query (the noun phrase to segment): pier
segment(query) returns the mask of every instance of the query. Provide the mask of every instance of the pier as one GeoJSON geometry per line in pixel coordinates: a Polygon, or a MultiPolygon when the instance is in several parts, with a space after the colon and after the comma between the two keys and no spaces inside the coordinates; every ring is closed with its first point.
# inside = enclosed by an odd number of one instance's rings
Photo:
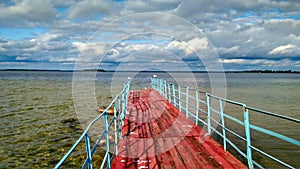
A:
{"type": "Polygon", "coordinates": [[[122,129],[123,140],[119,143],[118,150],[118,155],[114,157],[112,164],[112,168],[122,169],[125,168],[147,168],[151,169],[158,168],[187,168],[192,169],[207,168],[236,168],[241,169],[247,167],[228,152],[224,151],[223,147],[213,140],[209,135],[177,109],[174,105],[171,104],[156,91],[152,89],[146,90],[138,90],[130,92],[128,104],[128,112],[126,115],[122,129]]]}
{"type": "Polygon", "coordinates": [[[84,161],[80,168],[115,168],[119,169],[132,168],[142,169],[151,168],[237,168],[292,168],[297,164],[287,160],[283,160],[279,157],[275,156],[255,143],[262,141],[271,141],[275,146],[277,142],[291,148],[291,150],[296,156],[300,149],[300,142],[298,138],[273,131],[269,128],[264,128],[260,125],[254,123],[250,120],[254,113],[283,121],[288,124],[300,127],[300,120],[295,118],[262,110],[248,106],[246,104],[212,95],[205,91],[201,91],[177,84],[170,83],[165,80],[155,77],[153,78],[146,78],[150,81],[147,87],[143,83],[142,90],[132,90],[130,80],[125,84],[123,89],[112,101],[87,127],[82,134],[69,150],[54,167],[55,169],[65,165],[68,166],[68,159],[75,151],[79,144],[85,144],[85,154],[84,161]],[[230,114],[223,109],[225,104],[235,106],[236,112],[230,114]],[[97,124],[101,126],[96,137],[92,133],[91,128],[97,124]],[[98,150],[104,150],[103,158],[99,159],[95,159],[95,152],[98,150]],[[254,138],[254,132],[264,136],[260,138],[254,138]],[[269,163],[262,163],[262,158],[266,161],[269,163]],[[212,134],[217,136],[213,140],[212,134]],[[240,117],[233,116],[238,114],[240,117]]]}

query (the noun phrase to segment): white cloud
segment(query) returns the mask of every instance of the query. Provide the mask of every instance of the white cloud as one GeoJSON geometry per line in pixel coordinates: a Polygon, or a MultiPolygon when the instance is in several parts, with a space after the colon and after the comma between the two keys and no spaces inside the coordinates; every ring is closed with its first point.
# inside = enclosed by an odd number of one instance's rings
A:
{"type": "Polygon", "coordinates": [[[39,34],[37,38],[37,39],[40,43],[41,41],[44,42],[52,41],[58,39],[62,38],[63,37],[65,36],[62,34],[54,33],[50,33],[48,32],[44,34],[39,34]]]}
{"type": "Polygon", "coordinates": [[[89,43],[75,42],[74,41],[73,46],[77,48],[80,53],[79,57],[78,57],[77,61],[84,62],[100,61],[98,60],[108,51],[107,44],[97,43],[89,43]]]}
{"type": "MultiPolygon", "coordinates": [[[[207,50],[209,48],[208,41],[206,38],[200,38],[202,39],[196,38],[194,38],[188,41],[186,41],[180,42],[175,40],[170,42],[170,43],[166,45],[165,49],[169,50],[173,51],[172,50],[176,53],[180,52],[180,50],[184,51],[185,56],[195,54],[195,52],[201,52],[203,50],[207,50]]],[[[183,55],[182,57],[184,57],[183,55]]]]}
{"type": "Polygon", "coordinates": [[[175,40],[173,41],[172,41],[165,46],[165,49],[168,50],[174,51],[176,52],[177,50],[177,54],[180,50],[185,52],[183,53],[186,55],[187,46],[181,42],[175,40]]]}
{"type": "Polygon", "coordinates": [[[246,60],[242,59],[224,59],[220,62],[227,64],[236,63],[234,64],[238,63],[236,64],[241,64],[246,62],[246,60]]]}
{"type": "Polygon", "coordinates": [[[202,39],[197,38],[193,38],[195,39],[192,39],[189,41],[187,43],[188,48],[186,50],[186,54],[188,55],[193,53],[193,51],[198,52],[202,50],[204,50],[208,49],[208,40],[205,38],[200,38],[202,39]]]}
{"type": "Polygon", "coordinates": [[[289,44],[287,45],[285,45],[279,46],[275,48],[271,51],[268,53],[271,55],[285,55],[293,52],[293,49],[297,48],[296,47],[295,45],[289,44]]]}
{"type": "Polygon", "coordinates": [[[221,47],[217,49],[220,54],[229,54],[238,52],[238,51],[240,47],[238,46],[233,46],[228,48],[222,47],[221,47]]]}
{"type": "MultiPolygon", "coordinates": [[[[278,63],[278,62],[274,60],[258,59],[225,59],[221,60],[221,63],[226,64],[245,65],[251,65],[256,66],[254,65],[261,66],[270,66],[274,65],[278,66],[278,63]]],[[[279,64],[279,65],[286,66],[287,63],[291,64],[290,63],[290,62],[285,60],[284,64],[279,64]]]]}
{"type": "Polygon", "coordinates": [[[71,57],[63,58],[59,57],[57,58],[51,58],[50,61],[53,62],[75,62],[79,59],[76,57],[71,57]]]}

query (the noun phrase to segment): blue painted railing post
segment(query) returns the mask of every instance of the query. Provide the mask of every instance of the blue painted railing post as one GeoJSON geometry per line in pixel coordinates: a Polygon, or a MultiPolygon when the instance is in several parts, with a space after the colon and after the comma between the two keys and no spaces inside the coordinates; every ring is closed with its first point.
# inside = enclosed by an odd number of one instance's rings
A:
{"type": "Polygon", "coordinates": [[[219,103],[220,107],[219,105],[221,117],[222,130],[223,136],[223,147],[226,152],[227,147],[225,146],[227,145],[226,142],[226,135],[225,124],[224,115],[223,108],[223,104],[221,99],[219,99],[219,103]]]}
{"type": "Polygon", "coordinates": [[[123,123],[125,116],[125,111],[124,113],[125,109],[125,96],[124,92],[121,96],[121,113],[120,111],[121,116],[122,126],[124,125],[124,121],[123,123]]]}
{"type": "Polygon", "coordinates": [[[198,91],[196,89],[195,93],[196,91],[196,125],[198,125],[199,118],[198,120],[199,116],[198,118],[199,114],[199,100],[197,99],[199,99],[198,95],[198,91]]]}
{"type": "Polygon", "coordinates": [[[161,90],[160,88],[161,92],[161,95],[164,96],[164,82],[162,78],[160,82],[161,82],[161,90]]]}
{"type": "Polygon", "coordinates": [[[211,117],[211,113],[210,109],[211,111],[210,106],[210,98],[207,92],[206,93],[206,97],[207,111],[207,120],[208,134],[211,134],[211,118],[210,115],[211,117]]]}
{"type": "Polygon", "coordinates": [[[167,83],[168,91],[168,101],[171,102],[170,88],[170,83],[167,83]]]}
{"type": "Polygon", "coordinates": [[[162,96],[163,95],[162,92],[162,79],[159,79],[159,92],[162,96]]]}
{"type": "Polygon", "coordinates": [[[167,89],[166,85],[166,81],[164,79],[163,82],[163,95],[166,99],[167,90],[165,89],[167,89]]]}
{"type": "Polygon", "coordinates": [[[156,89],[159,93],[159,79],[154,80],[156,81],[156,89]]]}
{"type": "Polygon", "coordinates": [[[160,94],[160,79],[157,79],[157,89],[156,89],[160,94]]]}
{"type": "Polygon", "coordinates": [[[172,84],[172,88],[173,98],[173,103],[176,108],[176,99],[175,88],[174,84],[172,84]]]}
{"type": "Polygon", "coordinates": [[[130,86],[131,82],[129,80],[127,83],[127,86],[125,94],[125,112],[124,112],[125,114],[127,110],[128,96],[129,98],[130,86]]]}
{"type": "Polygon", "coordinates": [[[188,118],[189,108],[189,88],[190,87],[186,86],[186,109],[185,107],[186,113],[186,118],[188,118]]]}
{"type": "MultiPolygon", "coordinates": [[[[106,151],[108,152],[110,151],[109,140],[109,133],[108,129],[109,131],[108,125],[109,127],[108,121],[108,117],[107,112],[105,112],[104,117],[105,130],[106,140],[106,151]]],[[[108,153],[107,162],[108,168],[112,168],[110,166],[111,163],[110,158],[110,153],[108,153]]]]}
{"type": "Polygon", "coordinates": [[[90,147],[90,139],[87,133],[85,135],[86,146],[87,158],[87,159],[89,167],[90,169],[94,168],[92,166],[92,157],[90,147]]]}
{"type": "Polygon", "coordinates": [[[164,81],[161,79],[160,83],[161,81],[161,90],[160,88],[161,92],[161,95],[164,96],[164,81]]]}
{"type": "Polygon", "coordinates": [[[161,80],[157,79],[157,91],[160,92],[160,81],[161,80]]]}
{"type": "Polygon", "coordinates": [[[244,119],[245,131],[247,143],[247,153],[248,167],[251,169],[253,169],[252,155],[251,146],[250,148],[251,144],[251,140],[249,120],[249,113],[247,108],[246,105],[243,105],[244,119]]]}
{"type": "Polygon", "coordinates": [[[155,87],[154,82],[155,78],[151,78],[151,88],[155,89],[155,87]]]}
{"type": "Polygon", "coordinates": [[[161,79],[158,79],[158,91],[161,95],[161,79]]]}
{"type": "Polygon", "coordinates": [[[158,79],[154,78],[151,78],[151,84],[153,89],[157,90],[157,88],[156,85],[157,87],[156,80],[158,79]]]}
{"type": "Polygon", "coordinates": [[[158,92],[159,90],[159,79],[155,79],[155,86],[157,87],[155,87],[158,92]]]}
{"type": "Polygon", "coordinates": [[[155,78],[151,78],[151,86],[154,90],[155,88],[155,84],[154,81],[155,83],[155,78]]]}
{"type": "Polygon", "coordinates": [[[114,125],[115,139],[114,146],[115,150],[115,154],[118,155],[118,146],[117,148],[118,144],[118,136],[117,121],[117,110],[116,103],[113,104],[114,108],[114,125]]]}
{"type": "Polygon", "coordinates": [[[179,83],[178,85],[178,108],[181,113],[181,87],[179,83]]]}
{"type": "Polygon", "coordinates": [[[164,82],[164,96],[167,100],[168,97],[167,96],[167,83],[165,79],[164,82]]]}
{"type": "Polygon", "coordinates": [[[120,97],[119,95],[117,99],[118,101],[118,110],[117,108],[118,112],[118,120],[117,118],[118,122],[118,134],[119,138],[122,138],[122,133],[121,135],[122,131],[122,127],[121,114],[121,102],[120,97]]]}
{"type": "Polygon", "coordinates": [[[158,84],[156,83],[158,83],[157,80],[158,82],[157,78],[154,78],[154,84],[156,91],[157,89],[158,84]]]}

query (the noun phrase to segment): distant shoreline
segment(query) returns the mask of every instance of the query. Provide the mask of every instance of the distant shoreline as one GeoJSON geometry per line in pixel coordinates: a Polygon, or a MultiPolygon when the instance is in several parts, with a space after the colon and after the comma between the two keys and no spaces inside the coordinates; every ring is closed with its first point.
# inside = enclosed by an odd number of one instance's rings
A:
{"type": "MultiPolygon", "coordinates": [[[[132,72],[151,73],[165,73],[165,71],[123,71],[105,70],[101,69],[93,70],[95,69],[77,70],[53,70],[35,69],[0,69],[0,71],[27,71],[46,72],[96,72],[132,72]]],[[[240,71],[192,71],[190,72],[197,73],[300,73],[300,71],[286,70],[242,70],[240,71]]],[[[186,73],[191,71],[169,71],[167,72],[178,73],[186,73]]]]}

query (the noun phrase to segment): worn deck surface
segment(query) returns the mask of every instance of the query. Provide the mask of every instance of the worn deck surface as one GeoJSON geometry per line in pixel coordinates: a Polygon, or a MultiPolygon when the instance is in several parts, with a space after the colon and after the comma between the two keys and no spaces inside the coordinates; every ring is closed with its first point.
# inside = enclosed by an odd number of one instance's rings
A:
{"type": "Polygon", "coordinates": [[[198,168],[227,168],[248,168],[229,153],[224,151],[222,147],[208,136],[205,137],[206,132],[196,125],[182,113],[166,100],[157,92],[153,90],[130,91],[128,107],[128,112],[125,119],[123,129],[123,139],[119,144],[118,150],[119,154],[114,159],[112,163],[112,168],[137,168],[142,169],[151,168],[198,168]]]}

